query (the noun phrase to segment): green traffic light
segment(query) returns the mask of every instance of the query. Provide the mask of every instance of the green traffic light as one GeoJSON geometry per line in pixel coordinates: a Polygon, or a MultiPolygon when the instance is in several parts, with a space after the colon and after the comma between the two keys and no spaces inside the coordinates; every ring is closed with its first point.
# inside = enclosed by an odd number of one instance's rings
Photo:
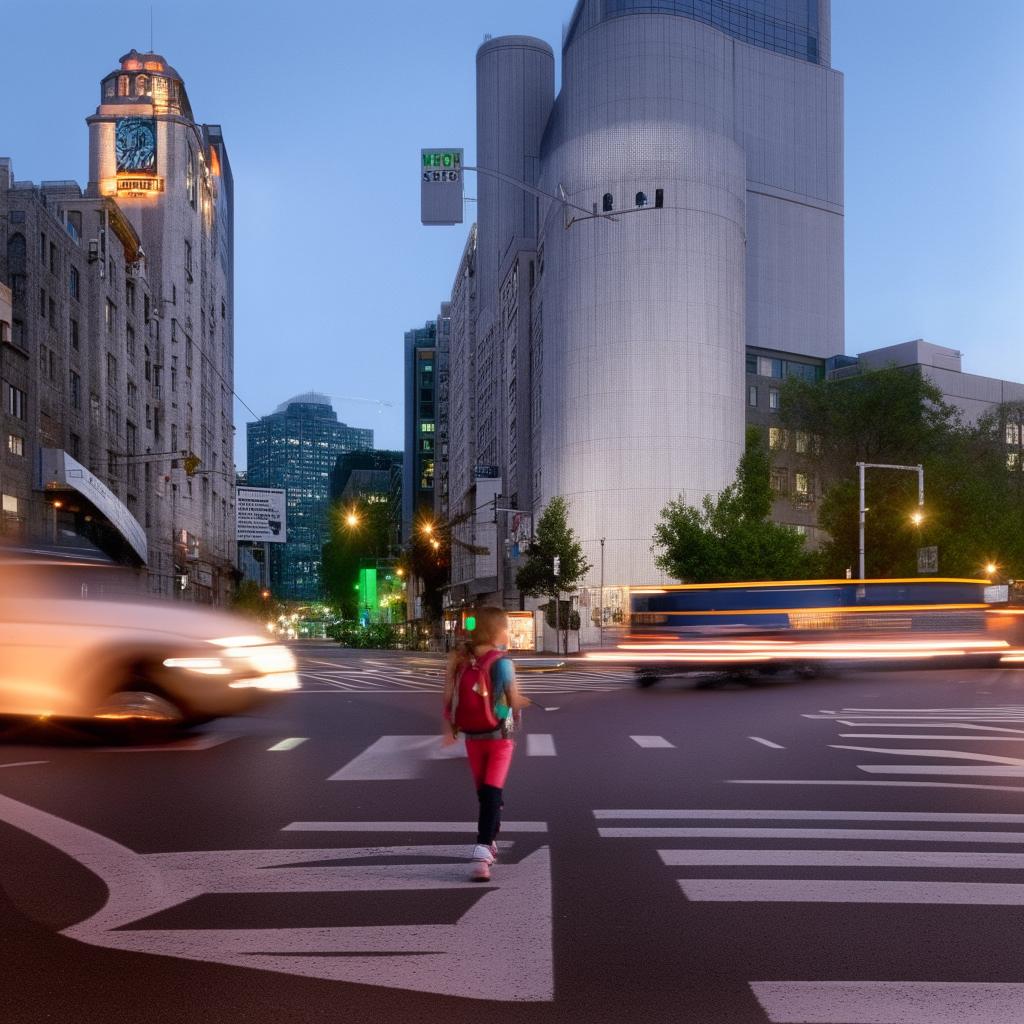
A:
{"type": "Polygon", "coordinates": [[[475,616],[468,616],[465,621],[465,629],[469,632],[475,631],[476,625],[476,620],[475,616]]]}

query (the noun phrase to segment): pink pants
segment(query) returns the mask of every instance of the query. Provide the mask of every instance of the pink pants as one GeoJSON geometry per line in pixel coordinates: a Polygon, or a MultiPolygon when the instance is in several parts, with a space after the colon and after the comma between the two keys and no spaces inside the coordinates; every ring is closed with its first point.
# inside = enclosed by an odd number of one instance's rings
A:
{"type": "Polygon", "coordinates": [[[500,789],[504,788],[515,745],[512,739],[467,739],[465,744],[470,767],[477,791],[485,784],[500,789]]]}

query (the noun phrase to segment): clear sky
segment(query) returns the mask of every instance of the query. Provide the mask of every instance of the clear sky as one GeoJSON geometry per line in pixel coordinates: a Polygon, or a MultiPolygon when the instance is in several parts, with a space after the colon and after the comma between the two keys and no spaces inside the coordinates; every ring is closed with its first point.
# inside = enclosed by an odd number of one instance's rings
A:
{"type": "MultiPolygon", "coordinates": [[[[259,0],[154,2],[155,46],[183,76],[198,120],[223,125],[236,184],[236,392],[259,415],[306,389],[394,403],[390,407],[336,400],[338,415],[352,425],[374,427],[378,446],[402,447],[402,332],[433,317],[449,292],[466,228],[422,228],[419,223],[419,147],[463,145],[472,160],[474,143],[474,54],[485,34],[531,33],[558,45],[574,0],[415,0],[270,3],[259,0]]],[[[833,0],[833,66],[846,75],[846,332],[848,353],[919,337],[962,350],[968,371],[1024,381],[1024,215],[1020,201],[1024,148],[1020,117],[1024,85],[1024,3],[1015,0],[833,0]]],[[[0,155],[11,156],[20,180],[88,178],[86,117],[97,106],[100,80],[130,48],[149,49],[149,5],[101,8],[86,0],[40,0],[35,4],[4,4],[0,92],[0,155]]],[[[237,456],[243,465],[247,409],[236,404],[237,456]]]]}

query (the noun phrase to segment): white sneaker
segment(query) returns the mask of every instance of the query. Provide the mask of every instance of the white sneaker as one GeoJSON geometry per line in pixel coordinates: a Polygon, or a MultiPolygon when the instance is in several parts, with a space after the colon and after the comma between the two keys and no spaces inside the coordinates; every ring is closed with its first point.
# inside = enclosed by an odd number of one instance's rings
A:
{"type": "Polygon", "coordinates": [[[490,863],[485,860],[474,860],[470,877],[472,881],[479,882],[486,882],[490,880],[490,863]]]}
{"type": "Polygon", "coordinates": [[[474,846],[471,859],[475,861],[483,861],[490,865],[495,860],[496,850],[493,843],[490,846],[478,844],[474,846]]]}
{"type": "Polygon", "coordinates": [[[496,841],[490,844],[489,849],[492,859],[492,863],[497,861],[499,853],[498,847],[496,841]]]}

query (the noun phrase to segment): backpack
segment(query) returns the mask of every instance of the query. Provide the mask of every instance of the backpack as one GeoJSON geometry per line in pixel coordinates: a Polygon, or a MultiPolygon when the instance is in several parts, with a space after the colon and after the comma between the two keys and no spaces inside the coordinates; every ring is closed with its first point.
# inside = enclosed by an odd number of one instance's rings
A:
{"type": "Polygon", "coordinates": [[[503,652],[494,649],[479,658],[473,657],[460,671],[456,680],[452,711],[452,720],[457,729],[468,734],[493,732],[501,727],[501,722],[494,710],[490,673],[491,666],[503,656],[503,652]]]}

